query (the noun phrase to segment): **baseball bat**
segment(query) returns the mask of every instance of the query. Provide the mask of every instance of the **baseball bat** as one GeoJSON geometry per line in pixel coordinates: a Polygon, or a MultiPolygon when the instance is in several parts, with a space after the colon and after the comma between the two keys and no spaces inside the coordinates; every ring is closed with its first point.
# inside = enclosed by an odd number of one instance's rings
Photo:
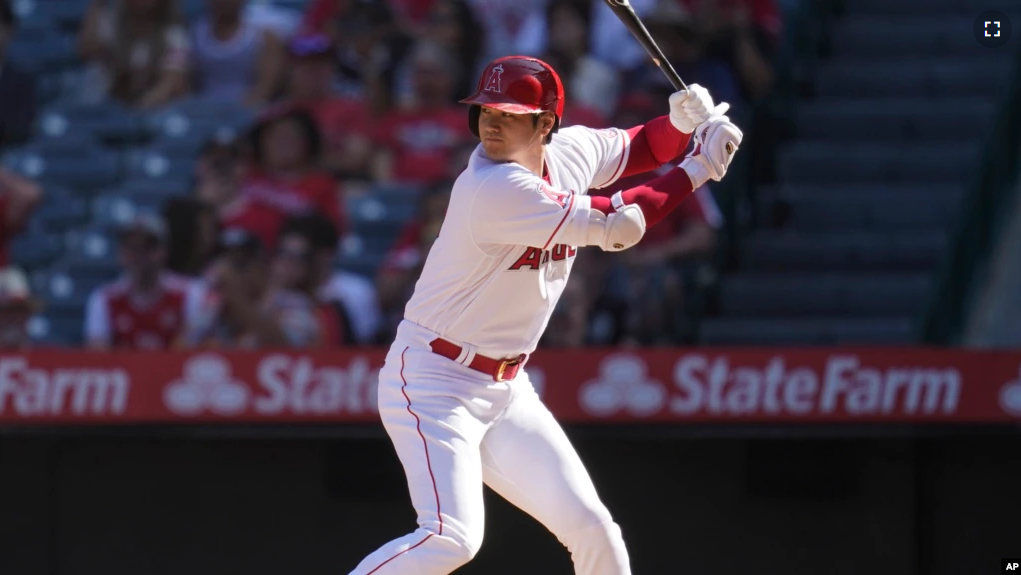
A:
{"type": "Polygon", "coordinates": [[[661,50],[636,13],[628,0],[604,0],[618,18],[622,22],[650,56],[653,62],[664,74],[676,90],[686,90],[687,86],[680,77],[671,64],[665,57],[661,50]]]}
{"type": "MultiPolygon", "coordinates": [[[[649,32],[630,4],[629,0],[604,0],[609,7],[618,18],[622,22],[650,56],[653,62],[664,74],[675,90],[687,90],[688,88],[671,64],[666,58],[649,32]]],[[[734,150],[732,144],[728,143],[726,149],[729,154],[733,154],[734,150]]]]}

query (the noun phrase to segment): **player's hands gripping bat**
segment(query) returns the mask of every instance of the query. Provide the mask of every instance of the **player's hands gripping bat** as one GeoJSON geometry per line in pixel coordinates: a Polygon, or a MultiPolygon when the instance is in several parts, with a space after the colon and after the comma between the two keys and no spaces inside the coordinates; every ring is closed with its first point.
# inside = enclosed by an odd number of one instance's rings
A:
{"type": "Polygon", "coordinates": [[[674,127],[685,134],[691,134],[702,124],[713,117],[724,116],[730,106],[726,103],[715,104],[707,89],[697,84],[693,84],[686,90],[675,92],[669,97],[669,118],[674,127]]]}
{"type": "MultiPolygon", "coordinates": [[[[605,2],[643,47],[649,55],[654,63],[664,74],[676,91],[688,90],[688,86],[683,81],[671,64],[666,58],[630,4],[629,0],[605,0],[605,2]]],[[[728,147],[727,154],[733,154],[736,148],[728,147]]]]}

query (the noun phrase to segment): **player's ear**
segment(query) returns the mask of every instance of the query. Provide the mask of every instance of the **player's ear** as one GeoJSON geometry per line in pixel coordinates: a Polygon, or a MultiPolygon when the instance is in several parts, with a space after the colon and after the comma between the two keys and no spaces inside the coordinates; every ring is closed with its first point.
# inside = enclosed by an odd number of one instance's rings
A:
{"type": "Polygon", "coordinates": [[[545,135],[549,134],[552,130],[554,126],[555,122],[555,117],[553,113],[546,112],[541,115],[540,125],[543,133],[545,135]]]}

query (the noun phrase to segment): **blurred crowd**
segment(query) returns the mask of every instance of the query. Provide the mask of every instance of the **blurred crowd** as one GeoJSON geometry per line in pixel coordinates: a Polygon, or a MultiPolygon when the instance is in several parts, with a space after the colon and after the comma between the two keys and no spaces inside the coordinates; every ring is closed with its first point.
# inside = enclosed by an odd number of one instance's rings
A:
{"type": "MultiPolygon", "coordinates": [[[[247,0],[208,0],[197,18],[184,19],[175,0],[92,0],[78,35],[78,51],[87,68],[76,94],[83,102],[115,101],[140,110],[157,110],[194,97],[235,103],[258,114],[247,132],[215,134],[202,149],[194,167],[193,188],[154,213],[141,212],[117,235],[121,276],[96,290],[88,300],[83,329],[86,345],[93,349],[374,345],[390,338],[446,211],[450,187],[477,144],[467,128],[467,109],[456,101],[471,93],[480,71],[491,58],[514,53],[535,55],[551,63],[565,80],[567,103],[562,125],[632,127],[666,112],[671,85],[601,0],[309,0],[302,14],[247,0]],[[338,267],[338,251],[351,231],[347,202],[372,184],[396,184],[410,193],[396,200],[416,209],[372,276],[338,267]]],[[[581,250],[570,285],[548,328],[543,346],[670,344],[683,340],[691,303],[685,294],[701,266],[712,260],[723,221],[712,190],[704,186],[632,250],[618,254],[581,250]]],[[[771,90],[780,21],[776,0],[634,0],[630,1],[684,80],[706,86],[717,100],[731,102],[732,114],[746,114],[771,90]]],[[[8,0],[0,0],[0,137],[5,146],[30,138],[36,115],[32,76],[4,63],[5,48],[19,27],[8,0]]],[[[44,302],[34,300],[23,272],[7,267],[0,276],[0,346],[30,346],[26,323],[44,302]]],[[[46,192],[30,180],[0,170],[0,234],[6,247],[46,192]]],[[[592,193],[608,194],[656,176],[650,173],[592,193]]]]}

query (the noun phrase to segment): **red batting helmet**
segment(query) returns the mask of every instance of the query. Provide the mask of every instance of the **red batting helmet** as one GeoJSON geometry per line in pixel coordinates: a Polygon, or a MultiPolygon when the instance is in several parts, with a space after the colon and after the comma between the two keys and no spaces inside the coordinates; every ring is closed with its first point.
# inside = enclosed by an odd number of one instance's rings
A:
{"type": "Polygon", "coordinates": [[[469,111],[469,126],[473,134],[479,135],[478,122],[481,106],[485,105],[503,111],[517,114],[551,111],[556,115],[553,131],[558,130],[564,107],[564,89],[560,78],[550,65],[536,58],[524,56],[507,56],[491,61],[482,74],[475,94],[460,102],[472,105],[469,111]]]}

